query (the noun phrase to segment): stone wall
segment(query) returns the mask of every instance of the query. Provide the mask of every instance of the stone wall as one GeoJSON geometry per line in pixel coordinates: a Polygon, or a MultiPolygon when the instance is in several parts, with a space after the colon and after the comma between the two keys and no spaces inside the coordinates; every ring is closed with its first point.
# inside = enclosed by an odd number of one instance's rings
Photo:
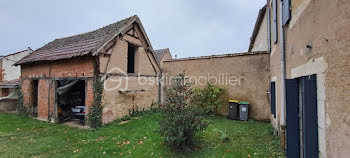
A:
{"type": "Polygon", "coordinates": [[[168,61],[164,61],[163,75],[166,85],[171,84],[171,78],[183,72],[190,78],[191,82],[198,82],[192,87],[205,87],[208,81],[223,88],[227,91],[227,95],[224,106],[220,111],[221,114],[227,116],[228,108],[228,99],[235,99],[241,101],[246,101],[250,102],[249,117],[258,120],[265,120],[269,118],[270,109],[268,97],[269,85],[269,79],[268,75],[269,67],[269,61],[268,54],[263,52],[264,53],[255,53],[229,56],[229,55],[203,57],[195,58],[176,59],[168,61]]]}
{"type": "Polygon", "coordinates": [[[16,110],[17,104],[17,100],[15,99],[2,99],[4,100],[0,100],[0,112],[15,112],[16,110]]]}
{"type": "Polygon", "coordinates": [[[133,110],[138,110],[149,109],[153,106],[154,107],[158,107],[158,85],[157,81],[158,77],[135,77],[113,76],[105,80],[105,86],[103,94],[103,100],[102,105],[104,106],[103,113],[103,123],[107,123],[112,121],[116,118],[119,118],[125,115],[129,115],[129,111],[135,109],[133,110]]]}

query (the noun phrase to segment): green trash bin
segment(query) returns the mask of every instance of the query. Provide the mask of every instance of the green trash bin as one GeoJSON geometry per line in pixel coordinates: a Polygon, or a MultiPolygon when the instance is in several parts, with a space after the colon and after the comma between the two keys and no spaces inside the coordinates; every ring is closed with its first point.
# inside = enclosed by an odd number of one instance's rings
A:
{"type": "Polygon", "coordinates": [[[239,119],[243,121],[247,121],[248,119],[249,106],[249,102],[239,102],[239,119]]]}

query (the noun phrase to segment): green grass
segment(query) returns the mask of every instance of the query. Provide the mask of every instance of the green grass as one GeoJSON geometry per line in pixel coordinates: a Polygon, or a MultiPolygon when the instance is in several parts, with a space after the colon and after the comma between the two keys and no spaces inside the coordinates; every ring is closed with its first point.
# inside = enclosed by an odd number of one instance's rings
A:
{"type": "Polygon", "coordinates": [[[212,117],[206,119],[212,123],[205,131],[198,134],[201,139],[201,148],[190,153],[182,154],[175,153],[163,144],[162,138],[157,131],[158,127],[157,120],[161,119],[161,115],[157,114],[149,115],[139,119],[134,119],[127,123],[121,124],[114,122],[98,130],[94,131],[81,130],[74,128],[56,124],[52,124],[28,118],[21,117],[11,114],[6,114],[0,113],[0,157],[113,157],[141,157],[161,157],[165,158],[170,157],[196,157],[200,158],[207,157],[275,157],[284,156],[284,152],[280,149],[279,138],[272,135],[273,130],[269,123],[253,121],[245,122],[234,121],[219,117],[212,117]],[[227,142],[221,142],[219,130],[225,132],[229,139],[227,142]]]}

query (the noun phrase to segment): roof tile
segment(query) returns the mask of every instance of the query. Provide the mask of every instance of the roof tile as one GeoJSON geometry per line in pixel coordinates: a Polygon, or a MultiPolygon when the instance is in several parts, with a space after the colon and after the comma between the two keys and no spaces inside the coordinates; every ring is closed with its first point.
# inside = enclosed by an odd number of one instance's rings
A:
{"type": "Polygon", "coordinates": [[[113,36],[115,32],[117,32],[127,23],[138,18],[136,15],[131,17],[127,18],[93,31],[85,33],[63,38],[57,39],[51,42],[36,50],[29,55],[23,58],[18,63],[17,61],[16,65],[33,62],[40,61],[50,61],[69,58],[86,55],[90,53],[94,48],[98,46],[102,43],[108,38],[113,36]]]}

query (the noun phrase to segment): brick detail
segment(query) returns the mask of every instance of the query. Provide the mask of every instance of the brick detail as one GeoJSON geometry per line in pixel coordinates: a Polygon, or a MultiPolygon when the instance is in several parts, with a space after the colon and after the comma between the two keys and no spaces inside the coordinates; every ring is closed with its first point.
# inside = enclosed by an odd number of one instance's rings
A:
{"type": "Polygon", "coordinates": [[[85,102],[86,112],[89,112],[90,110],[90,108],[93,104],[94,95],[93,80],[86,80],[85,85],[85,91],[86,97],[85,102]]]}
{"type": "Polygon", "coordinates": [[[94,75],[94,58],[88,56],[86,57],[74,58],[67,60],[56,61],[48,63],[47,63],[25,64],[20,67],[22,68],[21,73],[22,73],[21,78],[28,78],[49,77],[93,77],[94,75]]]}
{"type": "Polygon", "coordinates": [[[48,117],[48,93],[49,81],[47,80],[39,80],[38,87],[38,117],[42,119],[47,119],[48,117]]]}
{"type": "Polygon", "coordinates": [[[23,97],[23,103],[24,107],[31,108],[33,105],[33,98],[32,87],[33,89],[32,83],[34,83],[30,80],[24,80],[22,81],[22,85],[21,89],[22,87],[23,97]]]}

